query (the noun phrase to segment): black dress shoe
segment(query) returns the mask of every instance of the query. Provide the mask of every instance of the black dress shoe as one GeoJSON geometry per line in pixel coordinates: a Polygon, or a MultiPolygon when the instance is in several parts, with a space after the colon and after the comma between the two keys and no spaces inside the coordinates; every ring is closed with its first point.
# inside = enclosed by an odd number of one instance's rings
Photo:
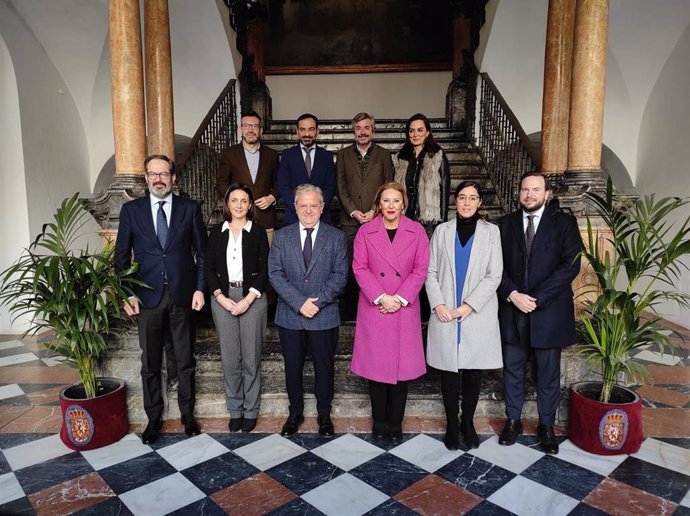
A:
{"type": "Polygon", "coordinates": [[[323,416],[318,416],[317,420],[319,427],[318,432],[321,436],[326,438],[330,438],[334,436],[334,426],[329,415],[323,416]]]}
{"type": "Polygon", "coordinates": [[[281,432],[281,436],[288,437],[294,435],[305,420],[302,414],[299,415],[293,415],[289,416],[287,420],[283,426],[281,432]]]}
{"type": "Polygon", "coordinates": [[[390,433],[390,441],[392,445],[397,445],[401,444],[403,439],[403,435],[402,430],[391,430],[390,433]]]}
{"type": "Polygon", "coordinates": [[[463,440],[468,447],[472,449],[475,449],[479,447],[480,441],[473,423],[473,419],[467,418],[461,418],[460,431],[462,435],[463,440]]]}
{"type": "Polygon", "coordinates": [[[543,452],[547,454],[557,454],[559,450],[559,446],[554,433],[553,426],[549,425],[542,425],[538,425],[537,433],[540,440],[540,446],[543,452]]]}
{"type": "Polygon", "coordinates": [[[182,422],[184,426],[184,430],[186,435],[190,437],[198,435],[202,432],[199,424],[193,416],[188,418],[182,418],[182,422]]]}
{"type": "Polygon", "coordinates": [[[231,419],[228,425],[228,428],[230,432],[236,432],[240,431],[243,427],[243,419],[244,418],[241,417],[237,418],[231,418],[231,419]]]}
{"type": "Polygon", "coordinates": [[[523,426],[520,420],[507,419],[504,427],[499,436],[498,444],[508,446],[515,444],[517,438],[523,431],[523,426]]]}
{"type": "Polygon", "coordinates": [[[159,420],[151,420],[147,425],[143,433],[141,438],[143,444],[150,444],[155,442],[159,437],[159,433],[163,423],[159,420]]]}
{"type": "Polygon", "coordinates": [[[242,424],[242,432],[245,433],[249,433],[256,428],[257,420],[256,418],[244,418],[242,424]]]}

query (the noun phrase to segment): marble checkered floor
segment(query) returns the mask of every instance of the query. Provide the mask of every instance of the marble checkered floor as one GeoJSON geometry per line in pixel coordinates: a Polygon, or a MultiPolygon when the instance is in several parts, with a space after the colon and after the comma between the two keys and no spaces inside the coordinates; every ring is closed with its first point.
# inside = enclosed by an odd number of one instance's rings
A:
{"type": "Polygon", "coordinates": [[[149,447],[139,441],[140,425],[118,443],[89,452],[75,452],[63,446],[57,434],[60,422],[57,391],[76,380],[76,372],[57,363],[38,338],[20,341],[11,336],[0,336],[0,514],[79,515],[314,514],[462,514],[577,515],[618,514],[623,515],[690,514],[690,332],[676,327],[687,339],[672,337],[676,353],[661,355],[653,348],[641,350],[636,358],[647,365],[651,373],[645,384],[635,387],[644,399],[645,440],[638,454],[604,457],[587,454],[562,437],[558,456],[546,456],[538,449],[534,422],[525,422],[529,435],[521,436],[515,447],[498,447],[496,435],[502,422],[478,419],[482,442],[478,449],[450,452],[441,444],[443,419],[406,419],[404,442],[396,447],[374,445],[366,432],[368,421],[335,419],[337,437],[327,441],[314,432],[315,422],[309,419],[302,432],[288,439],[278,436],[282,418],[261,418],[255,434],[228,434],[225,419],[201,419],[205,433],[187,439],[177,421],[167,421],[161,439],[149,447]]]}

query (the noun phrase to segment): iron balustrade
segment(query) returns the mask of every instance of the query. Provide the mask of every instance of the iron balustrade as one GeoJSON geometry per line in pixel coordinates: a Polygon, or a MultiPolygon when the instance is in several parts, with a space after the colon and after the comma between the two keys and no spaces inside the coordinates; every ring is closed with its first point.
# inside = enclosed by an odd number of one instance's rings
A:
{"type": "Polygon", "coordinates": [[[217,197],[215,190],[216,172],[220,162],[220,157],[223,150],[237,142],[237,115],[235,95],[235,87],[236,79],[231,79],[209,111],[190,143],[178,166],[178,182],[181,192],[200,203],[204,220],[208,222],[216,207],[217,197]]]}
{"type": "MultiPolygon", "coordinates": [[[[478,73],[474,67],[468,78],[468,84],[471,91],[479,90],[479,98],[475,108],[468,109],[468,124],[467,133],[476,146],[488,174],[495,188],[497,197],[505,212],[513,211],[519,207],[519,179],[523,173],[540,169],[540,158],[517,119],[492,81],[486,73],[478,73]],[[478,88],[472,87],[478,84],[478,88]]],[[[468,92],[468,97],[475,95],[468,92]]]]}

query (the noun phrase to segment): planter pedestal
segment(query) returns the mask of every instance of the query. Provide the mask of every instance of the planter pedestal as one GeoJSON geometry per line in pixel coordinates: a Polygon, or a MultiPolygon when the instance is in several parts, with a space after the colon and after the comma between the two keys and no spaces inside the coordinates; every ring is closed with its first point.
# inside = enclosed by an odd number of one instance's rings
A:
{"type": "Polygon", "coordinates": [[[71,449],[81,451],[93,449],[108,445],[118,441],[125,436],[129,429],[129,424],[127,414],[127,405],[126,386],[124,381],[114,378],[98,378],[98,393],[96,397],[85,399],[83,384],[75,384],[60,391],[60,401],[62,413],[62,424],[60,432],[60,437],[63,443],[71,449]]]}
{"type": "Polygon", "coordinates": [[[642,418],[641,411],[641,398],[634,392],[619,386],[614,387],[614,396],[627,401],[619,403],[601,403],[596,399],[592,399],[592,393],[597,393],[601,391],[601,382],[583,382],[572,385],[570,393],[568,432],[570,440],[578,447],[588,452],[601,455],[611,455],[636,453],[639,449],[643,440],[642,418]]]}

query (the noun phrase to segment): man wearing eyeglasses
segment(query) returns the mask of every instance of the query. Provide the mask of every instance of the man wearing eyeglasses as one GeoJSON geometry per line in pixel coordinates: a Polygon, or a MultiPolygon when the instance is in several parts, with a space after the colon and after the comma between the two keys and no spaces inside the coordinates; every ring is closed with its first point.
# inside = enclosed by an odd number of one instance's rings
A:
{"type": "Polygon", "coordinates": [[[216,190],[221,199],[225,196],[228,187],[234,183],[241,183],[247,185],[252,192],[256,209],[253,220],[266,229],[269,240],[271,243],[273,231],[277,224],[275,208],[279,195],[276,183],[278,164],[278,153],[266,145],[262,145],[260,139],[262,134],[261,117],[254,111],[242,113],[240,122],[241,143],[231,146],[223,151],[217,172],[216,183],[216,190]]]}
{"type": "Polygon", "coordinates": [[[145,159],[146,181],[149,194],[124,204],[121,209],[116,246],[116,268],[127,269],[133,259],[140,265],[136,277],[148,286],[134,289],[137,296],[124,305],[128,315],[137,317],[140,346],[142,350],[142,366],[141,370],[144,408],[149,421],[141,439],[144,444],[150,444],[158,439],[162,423],[164,404],[161,391],[161,372],[165,337],[169,334],[173,345],[178,377],[178,404],[186,435],[191,436],[200,434],[200,427],[194,416],[195,394],[195,361],[193,355],[195,332],[193,324],[193,311],[200,311],[204,305],[205,278],[204,271],[204,257],[207,235],[198,203],[172,194],[175,177],[174,162],[165,155],[152,155],[145,159]]]}

